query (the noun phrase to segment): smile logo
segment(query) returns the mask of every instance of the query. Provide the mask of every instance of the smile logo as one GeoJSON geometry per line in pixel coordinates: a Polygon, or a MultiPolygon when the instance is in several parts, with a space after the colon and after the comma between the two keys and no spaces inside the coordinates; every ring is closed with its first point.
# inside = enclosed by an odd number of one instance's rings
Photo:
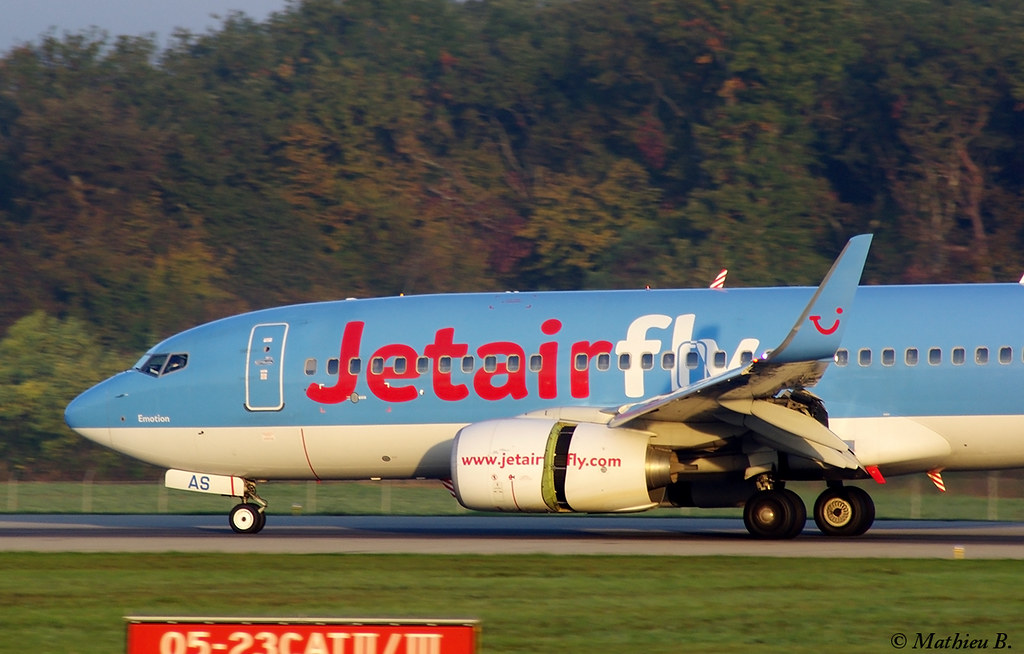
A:
{"type": "MultiPolygon", "coordinates": [[[[837,317],[831,326],[826,328],[821,325],[821,315],[814,315],[809,317],[818,332],[824,335],[830,335],[836,332],[841,321],[837,317]]],[[[841,315],[844,310],[840,307],[836,307],[836,315],[841,315]]]]}

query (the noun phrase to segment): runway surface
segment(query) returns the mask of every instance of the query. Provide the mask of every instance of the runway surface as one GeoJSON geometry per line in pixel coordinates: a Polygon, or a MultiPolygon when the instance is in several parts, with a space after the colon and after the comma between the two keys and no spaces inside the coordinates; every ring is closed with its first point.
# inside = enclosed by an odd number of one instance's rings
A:
{"type": "Polygon", "coordinates": [[[0,515],[0,551],[73,552],[366,553],[485,554],[583,554],[696,556],[715,555],[772,557],[1024,559],[1024,523],[992,522],[878,521],[867,535],[853,539],[824,538],[810,522],[802,535],[793,541],[760,541],[750,538],[739,519],[578,516],[465,516],[443,517],[381,516],[269,516],[266,528],[258,535],[233,534],[224,515],[0,515]]]}

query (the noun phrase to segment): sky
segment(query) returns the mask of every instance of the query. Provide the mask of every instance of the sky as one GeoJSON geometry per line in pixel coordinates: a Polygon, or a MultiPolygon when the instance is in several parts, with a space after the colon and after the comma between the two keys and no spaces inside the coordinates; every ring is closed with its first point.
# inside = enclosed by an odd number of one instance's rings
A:
{"type": "Polygon", "coordinates": [[[289,4],[288,0],[0,0],[0,55],[20,44],[37,40],[52,27],[60,38],[66,32],[78,32],[95,26],[105,30],[113,36],[124,35],[146,35],[156,33],[159,45],[165,48],[175,28],[182,27],[194,33],[202,33],[219,27],[221,21],[211,15],[226,16],[231,10],[239,10],[258,21],[262,21],[275,11],[280,11],[289,4]]]}

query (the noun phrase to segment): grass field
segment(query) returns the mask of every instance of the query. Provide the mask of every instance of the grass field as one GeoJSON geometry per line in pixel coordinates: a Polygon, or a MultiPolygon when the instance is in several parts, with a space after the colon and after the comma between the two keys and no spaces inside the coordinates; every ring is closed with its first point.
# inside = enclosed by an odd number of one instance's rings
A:
{"type": "Polygon", "coordinates": [[[651,653],[761,651],[784,652],[891,652],[893,634],[907,634],[911,650],[917,633],[990,639],[990,649],[1001,632],[1010,646],[1024,649],[1024,626],[1020,626],[1020,594],[1024,570],[1019,562],[952,560],[941,561],[714,558],[532,556],[264,555],[180,554],[0,554],[0,653],[53,652],[110,654],[124,651],[124,615],[172,615],[475,618],[482,622],[482,653],[521,652],[642,652],[651,653]]]}

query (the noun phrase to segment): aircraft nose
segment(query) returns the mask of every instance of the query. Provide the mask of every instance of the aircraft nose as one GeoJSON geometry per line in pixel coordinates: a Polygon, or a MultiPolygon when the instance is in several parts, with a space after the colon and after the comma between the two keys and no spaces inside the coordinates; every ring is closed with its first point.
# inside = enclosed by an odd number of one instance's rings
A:
{"type": "Polygon", "coordinates": [[[87,438],[103,445],[110,446],[111,442],[108,415],[109,393],[103,388],[104,384],[100,384],[89,389],[79,395],[66,407],[64,415],[66,424],[77,433],[87,438]]]}

